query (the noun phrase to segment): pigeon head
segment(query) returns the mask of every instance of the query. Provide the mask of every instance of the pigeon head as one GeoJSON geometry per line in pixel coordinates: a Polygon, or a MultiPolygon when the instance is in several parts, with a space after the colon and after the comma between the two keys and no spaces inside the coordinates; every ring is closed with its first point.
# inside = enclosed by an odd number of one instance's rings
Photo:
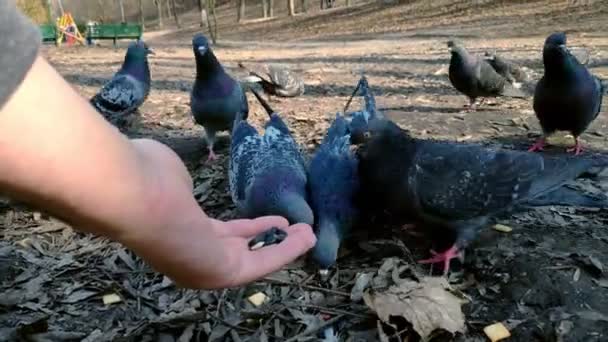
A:
{"type": "Polygon", "coordinates": [[[576,58],[571,54],[566,45],[567,40],[564,32],[552,33],[546,40],[543,50],[543,62],[545,69],[545,74],[549,77],[555,77],[569,75],[574,72],[575,66],[579,64],[576,58]]]}
{"type": "Polygon", "coordinates": [[[305,197],[306,189],[305,180],[298,179],[291,169],[278,167],[274,170],[256,178],[252,186],[251,202],[254,207],[254,212],[269,215],[277,215],[285,217],[291,224],[299,223],[314,224],[314,214],[305,197]]]}
{"type": "Polygon", "coordinates": [[[493,51],[485,51],[484,56],[485,59],[488,60],[492,61],[496,59],[496,53],[493,51]]]}
{"type": "Polygon", "coordinates": [[[192,44],[196,54],[203,56],[207,54],[210,50],[209,42],[207,38],[202,34],[199,33],[194,36],[192,40],[192,44]]]}
{"type": "Polygon", "coordinates": [[[349,127],[351,138],[351,143],[356,145],[361,144],[365,141],[366,134],[368,131],[368,123],[363,115],[354,115],[350,123],[349,127]]]}
{"type": "Polygon", "coordinates": [[[150,78],[150,74],[147,57],[150,54],[154,54],[153,50],[142,40],[138,40],[129,44],[121,70],[119,70],[118,74],[128,74],[143,82],[149,82],[150,78]]]}
{"type": "Polygon", "coordinates": [[[210,47],[208,39],[204,35],[199,33],[194,36],[192,40],[193,51],[195,56],[197,70],[196,77],[199,79],[205,79],[214,76],[218,72],[222,72],[223,69],[210,47]]]}
{"type": "Polygon", "coordinates": [[[448,49],[452,55],[466,56],[468,53],[463,45],[460,41],[453,39],[447,42],[448,49]]]}
{"type": "Polygon", "coordinates": [[[335,264],[337,259],[340,242],[340,238],[335,224],[328,221],[319,223],[317,234],[317,242],[312,251],[312,258],[318,265],[321,271],[327,270],[335,264]]]}

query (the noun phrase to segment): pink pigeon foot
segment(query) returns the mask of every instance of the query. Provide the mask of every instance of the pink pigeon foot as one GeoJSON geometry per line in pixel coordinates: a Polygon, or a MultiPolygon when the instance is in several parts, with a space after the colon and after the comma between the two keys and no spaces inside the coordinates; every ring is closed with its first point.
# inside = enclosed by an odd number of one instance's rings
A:
{"type": "Polygon", "coordinates": [[[538,138],[537,142],[532,145],[528,150],[528,152],[543,151],[546,141],[544,137],[543,137],[539,139],[538,138]]]}
{"type": "Polygon", "coordinates": [[[207,162],[212,162],[217,160],[218,158],[218,156],[212,151],[214,150],[209,150],[209,154],[207,160],[207,162]]]}
{"type": "Polygon", "coordinates": [[[574,147],[570,148],[569,147],[566,151],[569,153],[574,152],[574,155],[579,155],[581,154],[583,150],[582,146],[579,141],[578,138],[575,138],[575,143],[574,147]]]}
{"type": "Polygon", "coordinates": [[[450,264],[451,259],[458,258],[462,258],[462,254],[456,245],[454,245],[443,253],[438,253],[432,250],[431,249],[431,254],[433,254],[433,257],[428,259],[421,260],[418,262],[424,264],[431,263],[435,263],[444,262],[444,274],[447,274],[449,272],[450,264]]]}

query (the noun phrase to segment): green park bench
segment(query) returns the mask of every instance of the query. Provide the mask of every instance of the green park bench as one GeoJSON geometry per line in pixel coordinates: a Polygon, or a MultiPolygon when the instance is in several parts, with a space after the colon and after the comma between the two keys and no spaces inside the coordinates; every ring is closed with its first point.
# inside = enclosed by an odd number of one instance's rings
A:
{"type": "Polygon", "coordinates": [[[89,40],[113,40],[114,45],[115,47],[118,39],[141,39],[143,32],[142,26],[140,24],[130,23],[121,23],[119,24],[96,24],[88,27],[86,37],[89,40]]]}
{"type": "Polygon", "coordinates": [[[57,39],[57,33],[56,26],[53,24],[42,24],[44,25],[40,25],[40,34],[41,32],[43,42],[52,42],[56,43],[57,39]]]}

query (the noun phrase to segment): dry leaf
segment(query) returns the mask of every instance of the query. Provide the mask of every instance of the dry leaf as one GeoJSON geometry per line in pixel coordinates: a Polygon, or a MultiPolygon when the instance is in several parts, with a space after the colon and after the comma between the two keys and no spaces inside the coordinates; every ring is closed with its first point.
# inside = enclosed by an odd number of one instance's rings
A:
{"type": "Polygon", "coordinates": [[[505,233],[510,233],[513,229],[510,227],[506,225],[500,224],[495,224],[493,227],[494,230],[505,233]]]}
{"type": "Polygon", "coordinates": [[[266,301],[268,297],[263,293],[262,292],[258,292],[252,295],[247,298],[250,303],[257,307],[261,305],[266,301]]]}
{"type": "Polygon", "coordinates": [[[350,297],[353,302],[359,302],[363,297],[363,293],[366,288],[368,288],[373,276],[373,273],[359,273],[356,277],[355,284],[352,289],[350,297]]]}
{"type": "Polygon", "coordinates": [[[450,292],[446,290],[449,286],[445,278],[433,277],[424,277],[419,281],[404,280],[401,284],[390,287],[387,291],[379,293],[366,293],[363,298],[366,304],[374,311],[383,322],[390,325],[389,320],[391,316],[403,317],[410,323],[422,339],[430,336],[432,332],[438,329],[442,329],[451,333],[464,332],[465,328],[465,322],[461,307],[463,301],[450,292]]]}

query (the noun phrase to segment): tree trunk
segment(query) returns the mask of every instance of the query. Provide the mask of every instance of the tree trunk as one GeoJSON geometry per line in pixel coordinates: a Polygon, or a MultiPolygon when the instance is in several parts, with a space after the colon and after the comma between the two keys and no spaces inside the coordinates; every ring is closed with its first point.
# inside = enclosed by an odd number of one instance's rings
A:
{"type": "Polygon", "coordinates": [[[289,16],[293,16],[295,15],[295,11],[294,0],[288,0],[288,4],[289,16]]]}
{"type": "Polygon", "coordinates": [[[263,16],[265,19],[268,15],[268,5],[267,0],[262,0],[263,16]]]}
{"type": "Polygon", "coordinates": [[[207,18],[207,22],[209,33],[211,37],[213,43],[216,44],[217,40],[217,21],[215,11],[215,0],[206,0],[206,8],[208,15],[211,14],[211,20],[208,16],[207,18]],[[212,22],[213,19],[213,24],[212,22]]]}
{"type": "Polygon", "coordinates": [[[204,27],[208,25],[207,22],[207,14],[204,4],[203,6],[203,1],[205,0],[196,0],[198,8],[200,15],[200,27],[204,27]]]}
{"type": "Polygon", "coordinates": [[[178,29],[182,27],[181,26],[178,14],[176,9],[176,5],[175,0],[170,0],[171,6],[171,10],[172,10],[176,25],[178,29]]]}
{"type": "Polygon", "coordinates": [[[145,16],[144,11],[143,0],[139,0],[138,3],[139,3],[140,21],[142,27],[142,31],[146,30],[145,29],[145,16]]]}
{"type": "Polygon", "coordinates": [[[125,23],[126,20],[125,19],[124,2],[123,0],[118,0],[121,14],[121,22],[124,23],[125,23]]]}
{"type": "Polygon", "coordinates": [[[167,13],[167,18],[170,18],[172,15],[171,7],[171,3],[169,3],[173,0],[165,0],[167,13]]]}
{"type": "Polygon", "coordinates": [[[268,16],[269,17],[273,17],[274,13],[274,0],[267,0],[269,1],[268,16]]]}
{"type": "Polygon", "coordinates": [[[307,11],[306,0],[301,0],[301,9],[303,13],[306,13],[307,11]]]}
{"type": "Polygon", "coordinates": [[[245,15],[245,0],[239,0],[239,4],[237,8],[237,22],[241,22],[244,19],[245,15]]]}
{"type": "Polygon", "coordinates": [[[155,0],[157,7],[159,24],[159,28],[162,29],[164,25],[163,26],[163,21],[162,4],[162,0],[155,0]]]}
{"type": "Polygon", "coordinates": [[[351,5],[351,0],[346,0],[346,5],[347,7],[351,5]]]}
{"type": "Polygon", "coordinates": [[[52,0],[48,0],[46,1],[47,7],[47,15],[49,23],[50,24],[54,24],[53,14],[52,5],[52,0]]]}

